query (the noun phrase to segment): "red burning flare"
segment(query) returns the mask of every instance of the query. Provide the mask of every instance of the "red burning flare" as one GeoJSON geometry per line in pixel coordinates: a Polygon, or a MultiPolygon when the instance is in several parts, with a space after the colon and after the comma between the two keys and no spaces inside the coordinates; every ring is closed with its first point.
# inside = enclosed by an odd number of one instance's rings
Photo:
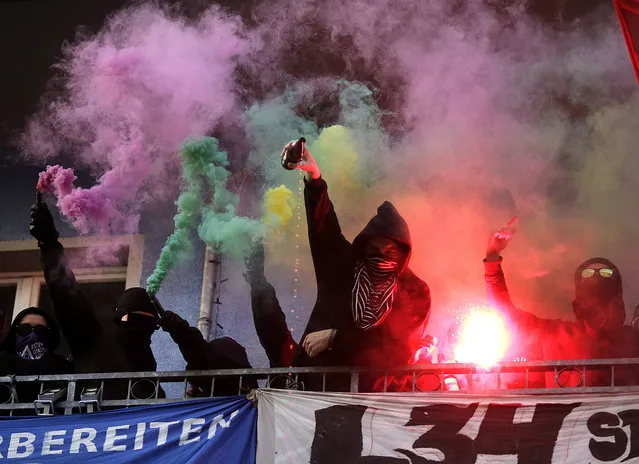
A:
{"type": "Polygon", "coordinates": [[[460,322],[459,339],[454,351],[456,361],[462,363],[470,363],[475,364],[483,369],[489,369],[502,360],[510,344],[510,337],[508,327],[502,314],[493,308],[487,307],[476,307],[460,322]]]}

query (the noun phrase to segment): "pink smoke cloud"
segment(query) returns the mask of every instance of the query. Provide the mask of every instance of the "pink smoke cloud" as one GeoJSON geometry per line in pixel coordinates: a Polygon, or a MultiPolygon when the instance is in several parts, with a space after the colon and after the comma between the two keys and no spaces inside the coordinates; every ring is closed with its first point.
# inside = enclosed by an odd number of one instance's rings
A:
{"type": "Polygon", "coordinates": [[[70,194],[74,187],[74,182],[77,178],[71,168],[66,169],[58,165],[48,165],[45,171],[39,173],[39,179],[37,185],[37,190],[44,193],[48,193],[56,195],[58,197],[63,197],[70,194]]]}
{"type": "Polygon", "coordinates": [[[96,35],[79,39],[64,49],[64,59],[57,64],[59,92],[46,94],[43,109],[31,121],[22,139],[24,151],[37,159],[44,159],[65,152],[75,154],[76,167],[89,167],[98,178],[98,184],[88,191],[76,191],[61,204],[81,232],[95,231],[118,233],[135,227],[142,207],[146,202],[167,199],[175,192],[179,161],[177,155],[181,141],[190,136],[202,136],[213,130],[222,118],[236,112],[236,85],[233,79],[237,57],[249,51],[249,43],[242,35],[242,25],[238,18],[225,14],[218,8],[211,8],[192,21],[171,10],[143,4],[114,13],[96,35]]]}

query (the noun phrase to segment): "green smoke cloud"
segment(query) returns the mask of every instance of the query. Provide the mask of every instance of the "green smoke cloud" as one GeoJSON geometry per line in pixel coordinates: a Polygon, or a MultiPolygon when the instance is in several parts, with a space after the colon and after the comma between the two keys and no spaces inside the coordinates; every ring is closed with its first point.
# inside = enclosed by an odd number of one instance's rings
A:
{"type": "Polygon", "coordinates": [[[225,187],[230,174],[227,168],[229,163],[227,153],[219,149],[218,140],[210,137],[187,139],[182,145],[180,156],[183,174],[184,188],[176,203],[178,212],[174,218],[175,230],[168,238],[152,274],[147,280],[147,290],[151,295],[157,292],[170,269],[178,263],[182,257],[188,254],[192,249],[191,234],[196,228],[200,238],[208,245],[238,258],[242,257],[252,242],[262,234],[262,222],[237,216],[238,197],[225,187]],[[211,192],[214,198],[210,204],[205,203],[204,196],[211,192]]]}

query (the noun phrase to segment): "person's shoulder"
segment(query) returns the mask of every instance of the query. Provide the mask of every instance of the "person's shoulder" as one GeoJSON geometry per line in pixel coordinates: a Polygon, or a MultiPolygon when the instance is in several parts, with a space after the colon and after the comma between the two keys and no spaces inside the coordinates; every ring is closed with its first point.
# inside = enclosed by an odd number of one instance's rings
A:
{"type": "Polygon", "coordinates": [[[73,373],[73,362],[67,358],[58,354],[54,354],[49,357],[50,361],[49,362],[53,364],[55,368],[56,373],[73,373]]]}
{"type": "Polygon", "coordinates": [[[414,273],[411,269],[407,267],[401,273],[399,277],[400,287],[401,290],[413,294],[421,295],[422,296],[429,295],[430,292],[428,284],[414,273]]]}

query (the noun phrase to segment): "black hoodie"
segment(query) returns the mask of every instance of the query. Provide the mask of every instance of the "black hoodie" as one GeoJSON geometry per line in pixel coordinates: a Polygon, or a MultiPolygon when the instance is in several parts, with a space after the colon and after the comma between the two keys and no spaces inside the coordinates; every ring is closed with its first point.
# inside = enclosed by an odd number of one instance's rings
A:
{"type": "Polygon", "coordinates": [[[52,243],[41,244],[41,251],[40,258],[46,284],[51,296],[54,314],[60,325],[73,357],[77,373],[106,372],[125,372],[130,370],[123,355],[116,344],[100,324],[92,304],[86,297],[80,288],[66,256],[62,245],[57,241],[52,243]]]}
{"type": "MultiPolygon", "coordinates": [[[[126,290],[119,299],[115,319],[115,339],[117,346],[123,354],[130,371],[137,372],[152,372],[157,370],[157,363],[151,347],[152,335],[158,327],[157,311],[145,289],[138,287],[133,287],[126,290]],[[135,312],[151,313],[154,317],[139,314],[135,312]],[[128,314],[127,321],[121,321],[122,316],[128,314]]],[[[135,383],[132,392],[133,397],[140,399],[152,398],[155,394],[155,386],[152,381],[143,380],[135,383]]],[[[164,390],[158,386],[158,396],[162,398],[166,397],[164,390]]]]}
{"type": "Polygon", "coordinates": [[[424,335],[430,312],[430,294],[428,286],[409,269],[408,263],[412,246],[407,224],[391,203],[385,202],[379,207],[377,213],[351,244],[343,236],[333,205],[329,197],[326,183],[322,178],[305,183],[305,197],[310,246],[317,280],[317,299],[303,337],[307,334],[325,329],[338,329],[332,348],[311,359],[306,354],[300,344],[293,363],[297,366],[355,366],[391,368],[408,365],[414,352],[419,348],[419,342],[424,335]],[[355,266],[367,241],[376,235],[389,238],[403,245],[408,253],[400,274],[398,286],[390,313],[379,325],[367,330],[358,329],[352,317],[351,305],[355,266]]]}
{"type": "MultiPolygon", "coordinates": [[[[64,357],[54,353],[60,342],[60,332],[57,324],[49,315],[37,308],[31,307],[20,312],[14,320],[5,339],[0,346],[0,375],[28,375],[37,374],[41,375],[68,374],[73,372],[72,364],[64,357]],[[46,319],[49,330],[49,340],[46,354],[39,359],[35,360],[22,359],[16,352],[16,330],[23,318],[30,314],[38,315],[46,319]]],[[[19,384],[17,388],[19,402],[29,402],[35,400],[39,392],[40,386],[37,382],[32,384],[19,384]]],[[[0,401],[4,401],[8,399],[3,388],[0,401]]]]}
{"type": "MultiPolygon", "coordinates": [[[[41,244],[41,263],[46,284],[51,296],[55,317],[59,322],[73,357],[76,373],[100,373],[146,371],[155,371],[156,365],[151,353],[151,364],[131,363],[130,354],[126,352],[127,346],[121,346],[120,341],[128,338],[120,335],[130,326],[121,327],[115,324],[109,327],[103,327],[98,320],[94,307],[81,290],[65,255],[63,246],[58,241],[41,244]]],[[[128,380],[104,382],[103,399],[127,399],[128,389],[128,380]]],[[[142,388],[144,392],[135,396],[138,398],[147,398],[150,390],[154,393],[155,387],[148,382],[139,382],[136,391],[142,388]]],[[[134,340],[143,346],[142,355],[146,361],[151,348],[145,345],[145,340],[134,340]]]]}

